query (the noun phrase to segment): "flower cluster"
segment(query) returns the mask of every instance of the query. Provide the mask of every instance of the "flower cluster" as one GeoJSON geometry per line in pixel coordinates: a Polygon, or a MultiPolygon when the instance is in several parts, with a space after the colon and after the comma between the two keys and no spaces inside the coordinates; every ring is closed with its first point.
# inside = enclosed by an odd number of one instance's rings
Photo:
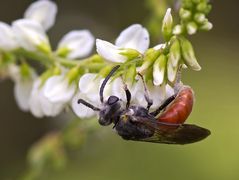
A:
{"type": "MultiPolygon", "coordinates": [[[[106,85],[104,96],[114,95],[126,102],[124,86],[126,83],[132,95],[132,103],[139,104],[146,107],[143,84],[137,73],[139,73],[144,76],[149,92],[150,97],[153,101],[152,109],[156,108],[168,97],[174,93],[174,87],[176,80],[176,75],[180,67],[186,67],[196,70],[200,70],[201,68],[196,59],[192,45],[185,37],[182,29],[190,24],[192,18],[201,25],[200,28],[209,23],[207,19],[202,17],[198,19],[198,11],[203,12],[201,8],[195,10],[194,6],[201,7],[203,0],[193,2],[193,6],[185,5],[187,0],[183,1],[184,5],[180,11],[180,15],[183,19],[180,25],[173,23],[173,18],[171,14],[171,8],[167,9],[162,25],[162,32],[165,42],[149,48],[150,43],[149,34],[146,28],[139,24],[133,24],[122,31],[116,39],[115,44],[100,39],[96,39],[96,48],[97,54],[89,56],[95,43],[95,39],[89,30],[73,30],[62,37],[58,44],[56,50],[52,50],[46,31],[54,25],[57,12],[57,7],[55,3],[49,0],[39,0],[30,5],[24,14],[24,18],[15,21],[10,25],[0,21],[0,72],[4,69],[6,74],[15,82],[14,92],[17,103],[22,111],[29,111],[35,116],[39,118],[46,116],[55,116],[61,113],[66,107],[70,106],[77,116],[81,118],[88,118],[95,115],[94,111],[76,102],[81,98],[96,106],[100,106],[99,91],[100,86],[106,76],[114,66],[120,64],[120,68],[114,76],[112,81],[106,85]],[[36,60],[43,64],[46,69],[39,75],[28,62],[30,60],[36,60]],[[189,18],[184,18],[186,9],[191,13],[189,18]]],[[[190,29],[187,34],[193,34],[191,28],[185,28],[190,29]]]]}
{"type": "MultiPolygon", "coordinates": [[[[0,46],[2,55],[9,54],[7,55],[17,54],[20,52],[31,53],[35,53],[38,55],[52,56],[54,54],[59,57],[67,58],[71,60],[88,56],[92,50],[95,40],[92,34],[87,30],[75,30],[68,33],[61,39],[56,50],[52,52],[49,40],[46,31],[54,25],[55,19],[57,12],[57,7],[54,2],[46,0],[40,0],[30,5],[24,14],[24,18],[14,21],[11,26],[3,22],[0,22],[0,46]]],[[[13,63],[6,58],[2,57],[1,61],[8,61],[8,74],[15,83],[14,92],[17,103],[22,111],[30,111],[35,117],[52,116],[56,116],[68,105],[76,91],[76,84],[75,82],[77,74],[74,74],[75,69],[68,70],[54,62],[52,66],[39,76],[35,71],[26,61],[23,55],[21,55],[12,57],[16,63],[13,63]],[[17,63],[18,59],[21,63],[17,63]]]]}
{"type": "Polygon", "coordinates": [[[175,26],[174,31],[175,34],[180,34],[186,32],[190,35],[194,34],[199,30],[207,31],[212,29],[213,26],[211,22],[210,23],[206,17],[206,15],[210,12],[211,8],[211,6],[212,5],[208,4],[208,0],[183,0],[182,2],[182,6],[179,11],[179,15],[181,19],[181,23],[179,25],[175,26]]]}

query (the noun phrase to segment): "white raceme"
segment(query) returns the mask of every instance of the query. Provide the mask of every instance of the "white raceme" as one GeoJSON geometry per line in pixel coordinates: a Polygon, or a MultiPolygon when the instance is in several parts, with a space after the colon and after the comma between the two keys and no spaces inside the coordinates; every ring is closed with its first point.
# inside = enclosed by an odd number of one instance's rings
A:
{"type": "Polygon", "coordinates": [[[18,46],[18,45],[16,37],[11,27],[7,24],[3,22],[0,22],[0,49],[8,51],[13,50],[19,47],[18,46]]]}
{"type": "Polygon", "coordinates": [[[127,60],[127,56],[122,54],[122,53],[126,53],[127,55],[127,49],[130,50],[134,50],[142,54],[148,49],[149,45],[149,35],[147,30],[139,24],[133,24],[121,32],[115,42],[115,45],[106,41],[105,41],[98,39],[96,41],[96,45],[98,54],[108,61],[116,62],[120,62],[121,63],[126,61],[127,60]]]}
{"type": "Polygon", "coordinates": [[[89,55],[91,52],[94,45],[95,40],[93,35],[87,30],[73,30],[75,31],[71,31],[65,35],[63,37],[59,42],[57,50],[58,52],[65,51],[67,52],[66,56],[70,59],[81,58],[89,55]]]}
{"type": "Polygon", "coordinates": [[[30,5],[27,9],[24,14],[24,18],[36,21],[37,22],[42,26],[44,30],[48,30],[50,28],[54,25],[57,12],[57,6],[53,1],[47,0],[38,0],[30,5]]]}
{"type": "Polygon", "coordinates": [[[13,30],[16,35],[19,45],[23,48],[29,51],[43,50],[48,51],[50,50],[50,47],[49,40],[44,30],[40,24],[35,21],[26,19],[21,19],[13,22],[12,25],[13,30]]]}

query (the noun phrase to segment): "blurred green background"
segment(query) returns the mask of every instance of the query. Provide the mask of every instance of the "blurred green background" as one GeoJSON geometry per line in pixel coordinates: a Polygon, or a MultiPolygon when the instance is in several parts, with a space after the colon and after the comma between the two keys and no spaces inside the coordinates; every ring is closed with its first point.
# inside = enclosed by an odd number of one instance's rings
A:
{"type": "MultiPolygon", "coordinates": [[[[214,26],[212,31],[205,33],[201,32],[191,38],[198,60],[203,68],[200,72],[196,72],[188,70],[183,72],[183,81],[194,88],[196,95],[196,103],[193,111],[187,123],[195,123],[211,130],[212,135],[202,142],[184,146],[154,144],[123,141],[109,128],[102,128],[103,133],[92,136],[80,150],[71,154],[66,170],[49,173],[43,177],[50,180],[61,179],[107,180],[112,179],[116,180],[127,179],[156,179],[169,180],[174,179],[215,180],[239,180],[239,120],[238,116],[239,108],[238,100],[239,84],[239,30],[238,11],[239,1],[234,0],[228,1],[217,1],[212,1],[213,9],[209,17],[214,26]]],[[[122,29],[133,23],[146,23],[150,12],[145,6],[145,1],[133,0],[99,0],[61,0],[57,1],[59,12],[56,24],[49,32],[50,39],[55,45],[65,33],[72,29],[83,28],[90,29],[96,37],[111,40],[115,38],[122,29]]],[[[0,87],[0,179],[6,180],[15,179],[26,169],[26,154],[29,147],[46,133],[62,126],[67,118],[63,116],[52,119],[36,119],[28,113],[21,112],[16,105],[13,95],[13,83],[9,81],[2,81],[0,87]]],[[[33,1],[27,0],[10,0],[0,2],[0,20],[9,23],[15,19],[22,17],[24,10],[33,1]]]]}

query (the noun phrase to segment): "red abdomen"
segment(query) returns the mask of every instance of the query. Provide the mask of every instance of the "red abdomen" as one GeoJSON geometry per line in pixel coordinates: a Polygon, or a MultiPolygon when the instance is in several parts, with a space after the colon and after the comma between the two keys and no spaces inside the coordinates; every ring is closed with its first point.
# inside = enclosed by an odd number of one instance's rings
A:
{"type": "Polygon", "coordinates": [[[194,95],[193,91],[190,87],[186,86],[181,89],[173,102],[166,107],[165,111],[159,116],[158,120],[161,122],[171,123],[176,124],[183,124],[190,114],[192,110],[194,99],[194,95]]]}

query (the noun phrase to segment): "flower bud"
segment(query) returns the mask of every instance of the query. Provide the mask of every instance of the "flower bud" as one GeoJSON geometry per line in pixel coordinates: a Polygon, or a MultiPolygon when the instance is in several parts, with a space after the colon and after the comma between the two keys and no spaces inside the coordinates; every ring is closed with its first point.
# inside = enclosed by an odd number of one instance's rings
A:
{"type": "Polygon", "coordinates": [[[121,53],[120,51],[119,54],[124,56],[127,57],[127,60],[131,60],[141,56],[141,55],[137,50],[131,49],[122,49],[121,53]]]}
{"type": "Polygon", "coordinates": [[[75,80],[78,78],[80,72],[80,68],[76,66],[76,67],[73,68],[69,70],[69,71],[66,76],[66,77],[68,80],[69,84],[70,84],[75,80]]]}
{"type": "Polygon", "coordinates": [[[187,27],[187,31],[189,35],[195,34],[197,30],[197,24],[196,23],[192,21],[193,22],[190,22],[188,23],[186,29],[187,27]]]}
{"type": "Polygon", "coordinates": [[[186,21],[190,19],[192,14],[191,11],[181,8],[179,12],[179,14],[181,18],[181,19],[186,21]]]}
{"type": "Polygon", "coordinates": [[[147,50],[144,57],[142,66],[137,69],[137,71],[141,73],[142,74],[144,74],[144,70],[145,72],[154,62],[157,57],[158,59],[158,57],[160,53],[160,51],[158,50],[153,49],[155,48],[151,48],[147,50]]]}
{"type": "Polygon", "coordinates": [[[153,66],[153,81],[154,85],[159,86],[157,85],[161,85],[164,81],[165,71],[167,60],[166,56],[163,54],[161,54],[156,60],[153,66]]]}
{"type": "Polygon", "coordinates": [[[176,39],[173,43],[171,47],[170,46],[170,50],[167,63],[167,73],[168,79],[170,82],[174,82],[174,80],[175,80],[178,67],[179,61],[181,57],[180,48],[180,44],[178,40],[176,39]]]}
{"type": "Polygon", "coordinates": [[[208,31],[212,29],[213,28],[213,24],[211,22],[207,21],[200,27],[201,30],[208,31]]]}
{"type": "Polygon", "coordinates": [[[182,26],[180,25],[176,25],[173,30],[173,34],[176,35],[177,35],[181,34],[183,30],[182,31],[182,26]]]}
{"type": "Polygon", "coordinates": [[[182,50],[182,54],[184,59],[185,64],[192,69],[197,71],[201,70],[201,68],[196,59],[193,48],[191,44],[187,39],[183,38],[181,38],[180,41],[181,46],[182,50]]]}
{"type": "Polygon", "coordinates": [[[207,9],[207,2],[205,1],[200,3],[199,3],[196,8],[197,10],[198,11],[204,13],[207,9]]]}
{"type": "Polygon", "coordinates": [[[171,13],[171,8],[168,8],[164,17],[162,25],[162,32],[165,39],[167,41],[169,40],[172,34],[173,20],[171,13]]]}
{"type": "Polygon", "coordinates": [[[204,22],[205,22],[206,19],[205,14],[201,13],[197,13],[194,15],[194,19],[197,23],[202,24],[204,22]]]}

